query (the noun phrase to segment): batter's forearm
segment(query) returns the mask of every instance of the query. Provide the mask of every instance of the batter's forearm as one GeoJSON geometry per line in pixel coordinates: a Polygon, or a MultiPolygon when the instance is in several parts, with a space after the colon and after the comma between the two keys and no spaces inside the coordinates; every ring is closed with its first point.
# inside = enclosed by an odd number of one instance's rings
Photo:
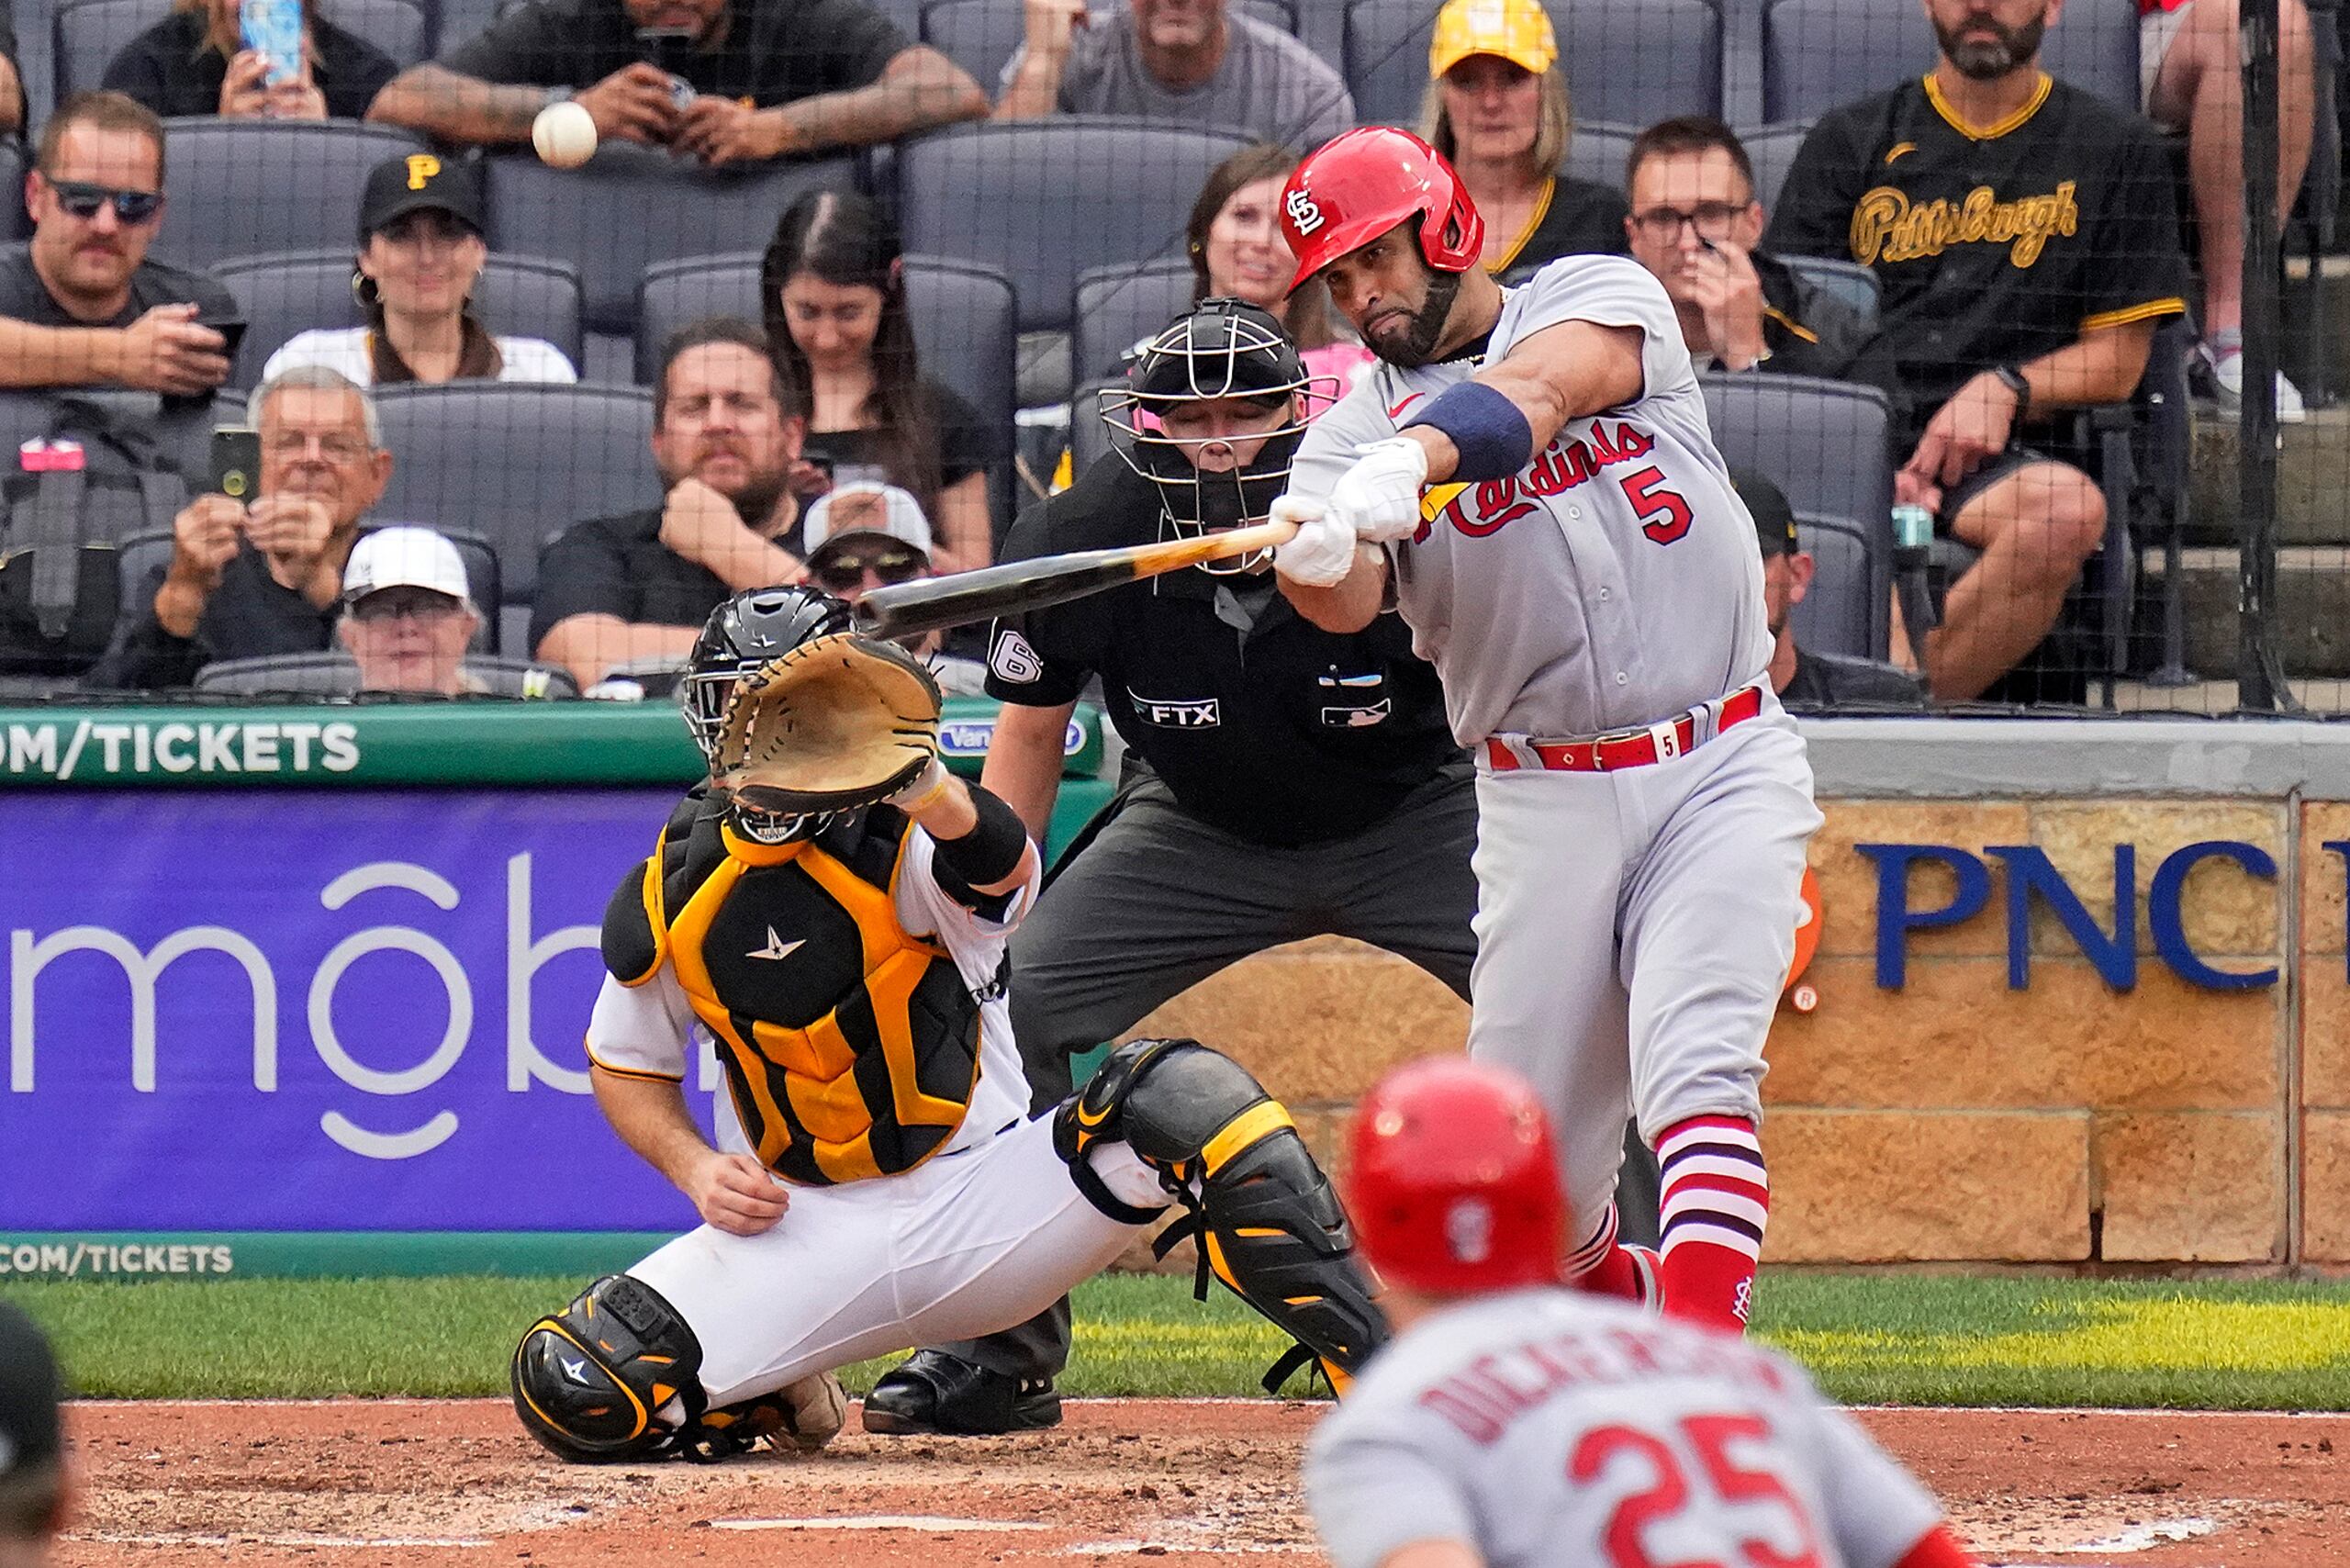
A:
{"type": "Polygon", "coordinates": [[[688,1114],[681,1084],[661,1080],[625,1077],[591,1064],[591,1081],[599,1109],[624,1144],[682,1191],[684,1172],[711,1148],[688,1114]]]}
{"type": "Polygon", "coordinates": [[[1502,361],[1479,373],[1473,379],[1507,396],[1528,422],[1532,452],[1539,454],[1549,446],[1567,422],[1637,401],[1644,393],[1641,330],[1573,320],[1543,329],[1511,347],[1502,361]]]}
{"type": "Polygon", "coordinates": [[[1373,545],[1358,545],[1354,566],[1346,578],[1329,588],[1305,584],[1286,576],[1276,577],[1282,593],[1304,620],[1325,631],[1342,635],[1363,630],[1378,616],[1385,603],[1388,566],[1385,552],[1373,545]]]}
{"type": "Polygon", "coordinates": [[[489,84],[431,62],[407,69],[383,88],[366,111],[368,120],[405,127],[449,140],[476,143],[513,143],[530,140],[534,118],[551,100],[550,91],[543,87],[489,84]]]}

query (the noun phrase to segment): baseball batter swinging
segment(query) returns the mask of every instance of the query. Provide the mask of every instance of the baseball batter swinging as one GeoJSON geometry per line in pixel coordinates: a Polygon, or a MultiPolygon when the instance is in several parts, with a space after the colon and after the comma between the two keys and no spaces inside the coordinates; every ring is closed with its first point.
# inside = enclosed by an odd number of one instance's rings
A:
{"type": "Polygon", "coordinates": [[[1284,192],[1282,220],[1304,281],[1317,274],[1382,364],[1307,432],[1276,514],[1302,524],[1275,557],[1283,589],[1304,616],[1333,632],[1361,628],[1393,600],[1442,679],[1452,731],[1478,765],[1478,955],[1472,978],[1471,1055],[1516,1068],[1539,1085],[1560,1135],[1560,1161],[1572,1212],[1586,1219],[1568,1267],[1587,1286],[1627,1297],[1647,1294],[1643,1262],[1617,1243],[1611,1198],[1627,1103],[1662,1161],[1662,1300],[1666,1312],[1737,1329],[1745,1323],[1768,1204],[1757,1126],[1763,1041],[1790,959],[1806,842],[1819,822],[1803,744],[1765,678],[1771,645],[1751,521],[1729,482],[1669,298],[1644,268],[1621,257],[1566,256],[1506,291],[1478,268],[1483,220],[1447,162],[1408,132],[1369,128],[1337,137],[1301,162],[1284,192]]]}
{"type": "Polygon", "coordinates": [[[698,642],[681,695],[712,774],[617,889],[602,930],[605,979],[587,1037],[597,1101],[622,1139],[693,1198],[706,1223],[530,1327],[511,1363],[514,1403],[525,1428],[564,1459],[600,1462],[675,1453],[720,1458],[761,1439],[819,1447],[841,1421],[831,1368],[918,1342],[979,1336],[1025,1320],[1105,1264],[1172,1201],[1189,1209],[1217,1274],[1343,1377],[1384,1338],[1336,1199],[1281,1106],[1230,1059],[1192,1041],[1134,1040],[1115,1050],[1080,1096],[1034,1120],[1004,1002],[1005,940],[1035,895],[1038,854],[1008,805],[946,772],[936,757],[940,694],[924,667],[897,648],[852,633],[848,605],[809,588],[741,593],[717,610],[698,642]],[[681,1081],[711,1047],[727,1079],[714,1148],[688,1115],[681,1081]]]}

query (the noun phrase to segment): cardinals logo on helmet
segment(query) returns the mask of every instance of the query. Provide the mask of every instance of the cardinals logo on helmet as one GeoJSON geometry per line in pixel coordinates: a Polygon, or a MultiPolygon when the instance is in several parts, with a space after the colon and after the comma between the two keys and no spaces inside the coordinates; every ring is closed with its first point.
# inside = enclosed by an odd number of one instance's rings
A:
{"type": "Polygon", "coordinates": [[[1325,218],[1311,193],[1303,188],[1293,188],[1287,194],[1285,204],[1287,214],[1300,234],[1310,234],[1322,226],[1325,218]]]}

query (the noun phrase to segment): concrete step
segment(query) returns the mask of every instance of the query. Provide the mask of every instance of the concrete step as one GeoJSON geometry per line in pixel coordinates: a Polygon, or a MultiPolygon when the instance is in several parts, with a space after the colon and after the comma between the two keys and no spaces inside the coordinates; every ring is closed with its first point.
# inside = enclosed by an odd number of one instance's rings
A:
{"type": "MultiPolygon", "coordinates": [[[[2279,551],[2275,607],[2270,622],[2279,658],[2288,678],[2311,679],[2350,678],[2350,550],[2297,545],[2279,551]]],[[[2236,671],[2240,561],[2232,549],[2198,549],[2182,553],[2188,668],[2199,677],[2231,679],[2236,671]]],[[[2150,555],[2146,566],[2149,598],[2161,592],[2163,564],[2150,555]]]]}
{"type": "MultiPolygon", "coordinates": [[[[2141,680],[2117,683],[2115,706],[2119,711],[2133,714],[2205,716],[2230,714],[2239,711],[2239,688],[2234,678],[2200,679],[2181,687],[2163,687],[2141,680]]],[[[2286,689],[2290,707],[2280,703],[2280,711],[2296,711],[2318,717],[2329,717],[2350,713],[2350,680],[2328,679],[2288,679],[2286,689]]]]}
{"type": "MultiPolygon", "coordinates": [[[[2290,545],[2350,545],[2350,407],[2314,410],[2302,424],[2282,426],[2277,478],[2277,521],[2279,543],[2290,545]]],[[[2195,421],[2189,487],[2189,537],[2194,543],[2230,545],[2237,539],[2240,440],[2236,423],[2199,409],[2195,421]]]]}

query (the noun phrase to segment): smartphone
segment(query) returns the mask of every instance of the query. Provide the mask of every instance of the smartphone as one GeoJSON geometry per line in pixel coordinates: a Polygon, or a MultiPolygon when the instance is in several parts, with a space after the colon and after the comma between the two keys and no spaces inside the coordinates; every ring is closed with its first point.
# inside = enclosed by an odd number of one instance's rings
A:
{"type": "Polygon", "coordinates": [[[303,59],[301,0],[242,0],[240,9],[240,28],[243,46],[263,56],[267,62],[265,82],[274,86],[298,77],[303,59]]]}
{"type": "Polygon", "coordinates": [[[261,453],[259,432],[254,429],[221,427],[214,429],[210,442],[209,490],[242,503],[250,502],[256,494],[261,453]]]}
{"type": "Polygon", "coordinates": [[[196,323],[219,332],[225,342],[219,353],[233,364],[238,356],[248,325],[245,320],[237,319],[208,319],[199,315],[196,323]]]}

